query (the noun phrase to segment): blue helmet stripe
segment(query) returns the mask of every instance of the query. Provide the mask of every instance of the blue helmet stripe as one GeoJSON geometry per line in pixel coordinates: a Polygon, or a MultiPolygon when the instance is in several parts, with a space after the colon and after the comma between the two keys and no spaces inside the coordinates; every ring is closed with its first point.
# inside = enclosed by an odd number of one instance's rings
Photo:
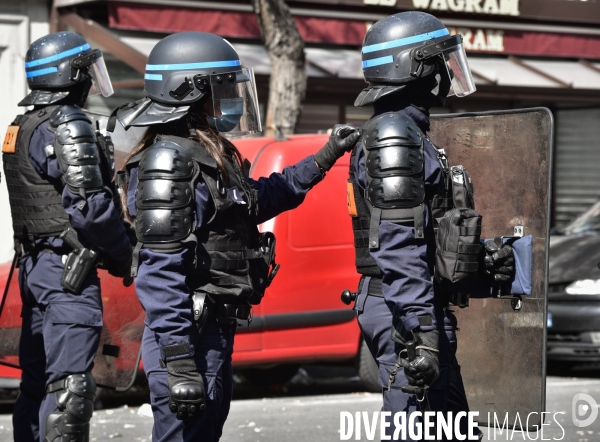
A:
{"type": "Polygon", "coordinates": [[[376,44],[363,47],[361,52],[364,54],[373,52],[407,45],[422,42],[428,40],[445,36],[450,34],[446,28],[444,28],[439,30],[391,41],[376,44]]]}
{"type": "Polygon", "coordinates": [[[56,67],[47,67],[49,68],[45,68],[33,71],[26,72],[26,76],[27,78],[31,78],[49,74],[58,72],[58,68],[56,67]]]}
{"type": "Polygon", "coordinates": [[[161,74],[150,74],[146,73],[144,77],[145,80],[153,80],[162,81],[163,77],[161,74]]]}
{"type": "Polygon", "coordinates": [[[393,56],[390,55],[388,56],[363,61],[363,68],[367,68],[381,65],[391,63],[393,63],[394,59],[393,56]]]}
{"type": "Polygon", "coordinates": [[[40,59],[30,61],[25,63],[25,68],[27,69],[56,61],[70,56],[75,55],[90,49],[90,45],[86,43],[85,45],[79,46],[63,52],[47,57],[40,59]]]}
{"type": "Polygon", "coordinates": [[[229,61],[219,61],[207,62],[191,63],[175,64],[153,65],[146,65],[146,70],[150,71],[154,71],[158,70],[161,71],[184,70],[201,69],[212,68],[229,67],[240,66],[241,64],[240,60],[231,60],[229,61]]]}

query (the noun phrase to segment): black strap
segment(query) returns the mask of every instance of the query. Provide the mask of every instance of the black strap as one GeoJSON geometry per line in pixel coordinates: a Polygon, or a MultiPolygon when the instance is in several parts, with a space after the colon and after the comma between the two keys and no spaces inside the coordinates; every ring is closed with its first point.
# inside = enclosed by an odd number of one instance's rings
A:
{"type": "Polygon", "coordinates": [[[369,234],[369,249],[375,249],[379,248],[379,226],[381,218],[382,209],[376,207],[372,207],[369,234]]]}
{"type": "Polygon", "coordinates": [[[132,257],[132,261],[131,272],[130,276],[135,277],[137,276],[139,264],[139,257],[142,246],[143,248],[143,243],[140,241],[138,241],[133,251],[132,257]]]}
{"type": "Polygon", "coordinates": [[[13,221],[20,220],[39,220],[52,219],[56,217],[63,216],[65,214],[64,210],[54,210],[56,211],[51,211],[40,213],[27,213],[23,212],[19,213],[12,213],[13,221]]]}
{"type": "Polygon", "coordinates": [[[414,222],[415,238],[424,238],[424,208],[423,204],[413,208],[414,214],[414,222]]]}
{"type": "Polygon", "coordinates": [[[15,198],[15,197],[10,198],[9,197],[10,201],[17,202],[19,206],[47,206],[57,204],[62,204],[62,197],[60,196],[44,199],[42,199],[15,198]]]}
{"type": "Polygon", "coordinates": [[[478,262],[457,262],[456,265],[456,271],[460,272],[469,273],[477,272],[478,268],[478,262]]]}
{"type": "Polygon", "coordinates": [[[459,244],[458,247],[458,253],[463,254],[478,255],[481,249],[481,245],[479,244],[459,244]]]}
{"type": "Polygon", "coordinates": [[[115,179],[115,183],[117,187],[124,186],[122,185],[127,185],[129,181],[129,176],[127,172],[122,170],[121,170],[117,172],[115,179]]]}
{"type": "Polygon", "coordinates": [[[359,238],[355,237],[354,240],[354,246],[357,248],[365,248],[369,247],[369,238],[365,237],[359,238]]]}
{"type": "Polygon", "coordinates": [[[353,217],[352,220],[352,226],[353,230],[368,230],[370,226],[369,221],[369,220],[357,217],[353,217]]]}
{"type": "Polygon", "coordinates": [[[115,108],[111,113],[108,119],[106,129],[108,132],[113,133],[116,127],[116,123],[118,119],[117,116],[118,111],[125,107],[129,106],[132,104],[130,103],[125,103],[115,108]]]}
{"type": "Polygon", "coordinates": [[[18,185],[7,185],[9,192],[20,193],[36,193],[54,190],[57,188],[53,185],[40,185],[36,186],[18,185]]]}
{"type": "Polygon", "coordinates": [[[182,343],[174,344],[162,346],[163,353],[165,358],[169,358],[174,357],[185,355],[190,355],[190,347],[188,342],[184,342],[182,343]]]}
{"type": "Polygon", "coordinates": [[[46,390],[48,394],[61,390],[63,390],[67,388],[66,382],[68,378],[64,378],[62,379],[51,383],[47,386],[46,390]]]}
{"type": "Polygon", "coordinates": [[[460,235],[463,236],[476,236],[481,234],[481,226],[473,226],[469,227],[461,226],[459,227],[460,231],[460,235]]]}
{"type": "MultiPolygon", "coordinates": [[[[379,297],[383,298],[382,285],[382,280],[379,278],[371,277],[369,281],[369,286],[368,284],[367,292],[368,296],[372,296],[379,297]]],[[[362,277],[359,282],[358,293],[362,293],[363,288],[366,278],[362,277]]]]}

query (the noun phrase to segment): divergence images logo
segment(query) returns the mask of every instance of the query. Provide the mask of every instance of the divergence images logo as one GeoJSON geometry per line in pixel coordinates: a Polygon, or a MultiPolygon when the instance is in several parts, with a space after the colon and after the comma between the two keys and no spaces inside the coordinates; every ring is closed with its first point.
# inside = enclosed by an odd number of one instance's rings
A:
{"type": "Polygon", "coordinates": [[[581,428],[590,426],[598,418],[598,404],[589,394],[579,393],[574,396],[572,403],[572,417],[574,425],[581,428]],[[589,414],[587,418],[585,416],[589,414]]]}

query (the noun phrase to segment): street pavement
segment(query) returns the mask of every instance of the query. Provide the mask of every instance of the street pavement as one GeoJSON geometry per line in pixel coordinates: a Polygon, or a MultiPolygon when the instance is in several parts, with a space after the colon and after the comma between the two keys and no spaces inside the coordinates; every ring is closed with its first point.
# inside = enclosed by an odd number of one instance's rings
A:
{"type": "MultiPolygon", "coordinates": [[[[269,388],[254,390],[240,385],[232,406],[221,441],[272,442],[286,440],[297,442],[324,442],[340,440],[340,412],[367,412],[370,419],[373,412],[379,411],[381,406],[381,394],[358,392],[353,392],[358,386],[356,379],[307,381],[308,377],[296,375],[296,382],[275,390],[269,388]]],[[[501,433],[483,428],[485,441],[561,440],[571,442],[588,442],[600,440],[600,419],[588,427],[575,427],[572,416],[572,402],[575,394],[585,393],[600,402],[600,378],[549,377],[547,384],[547,416],[543,434],[505,430],[501,433]]],[[[134,406],[123,405],[96,411],[92,421],[91,442],[130,441],[151,442],[152,417],[149,403],[134,406]]],[[[11,412],[0,413],[0,441],[12,441],[11,412]]],[[[586,408],[585,404],[579,410],[581,420],[597,410],[599,405],[586,408]]],[[[369,441],[363,427],[360,438],[356,439],[354,434],[350,440],[369,441]]],[[[379,440],[379,427],[377,427],[374,440],[379,440]]]]}

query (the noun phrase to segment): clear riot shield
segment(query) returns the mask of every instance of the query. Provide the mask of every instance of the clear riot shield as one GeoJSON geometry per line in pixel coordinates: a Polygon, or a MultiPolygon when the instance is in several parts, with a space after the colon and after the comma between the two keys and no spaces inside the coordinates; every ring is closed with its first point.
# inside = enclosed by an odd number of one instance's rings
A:
{"type": "MultiPolygon", "coordinates": [[[[144,328],[145,314],[136,296],[133,285],[127,288],[122,285],[121,279],[110,276],[105,270],[98,270],[101,282],[101,292],[103,303],[103,325],[99,348],[96,354],[93,373],[98,385],[120,391],[128,390],[133,383],[138,370],[141,353],[141,341],[144,328]]],[[[2,307],[0,318],[0,364],[19,368],[19,346],[22,324],[21,312],[22,306],[18,281],[19,270],[15,269],[7,291],[0,303],[2,307]]],[[[0,267],[0,280],[5,283],[8,278],[10,262],[0,267]]]]}
{"type": "Polygon", "coordinates": [[[509,427],[533,430],[542,423],[541,414],[545,406],[547,292],[550,194],[550,182],[552,166],[553,120],[551,112],[545,108],[441,115],[432,116],[430,139],[447,152],[450,165],[464,165],[467,169],[475,188],[475,209],[483,215],[481,238],[512,236],[524,225],[524,237],[531,235],[531,294],[517,298],[506,293],[500,298],[493,292],[472,296],[468,308],[454,308],[459,324],[457,354],[471,411],[479,411],[479,424],[493,427],[495,415],[501,427],[507,413],[509,427]]]}

